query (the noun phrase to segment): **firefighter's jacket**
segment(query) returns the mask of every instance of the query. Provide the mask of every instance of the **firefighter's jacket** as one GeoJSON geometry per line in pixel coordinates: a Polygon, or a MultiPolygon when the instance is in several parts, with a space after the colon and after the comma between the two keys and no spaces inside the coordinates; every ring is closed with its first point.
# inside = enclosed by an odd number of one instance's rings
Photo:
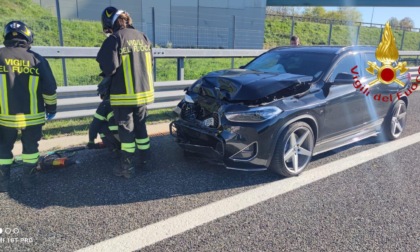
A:
{"type": "Polygon", "coordinates": [[[0,49],[0,126],[12,128],[24,128],[28,126],[41,125],[45,123],[45,112],[52,113],[56,113],[57,99],[56,90],[57,86],[48,61],[38,54],[30,50],[28,46],[24,46],[18,42],[11,46],[7,46],[0,49]]]}
{"type": "Polygon", "coordinates": [[[114,118],[113,110],[112,110],[109,99],[104,99],[99,105],[94,116],[94,118],[91,123],[89,129],[89,141],[93,142],[96,139],[98,132],[102,137],[106,136],[106,133],[109,132],[117,139],[119,139],[118,134],[118,126],[114,118]],[[108,130],[106,132],[104,129],[105,126],[108,130]]]}
{"type": "Polygon", "coordinates": [[[99,51],[96,59],[99,64],[103,74],[106,77],[111,76],[110,97],[111,107],[123,107],[125,106],[136,107],[146,105],[154,102],[154,95],[152,63],[152,57],[151,44],[145,34],[132,28],[125,28],[116,31],[104,41],[99,51]]]}

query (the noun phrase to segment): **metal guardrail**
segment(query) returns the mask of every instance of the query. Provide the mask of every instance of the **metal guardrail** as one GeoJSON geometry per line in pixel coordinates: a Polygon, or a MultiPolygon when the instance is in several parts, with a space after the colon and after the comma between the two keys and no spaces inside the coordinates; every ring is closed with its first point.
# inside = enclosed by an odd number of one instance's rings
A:
{"type": "MultiPolygon", "coordinates": [[[[65,119],[88,116],[92,116],[95,112],[98,105],[101,101],[97,94],[97,85],[89,85],[87,86],[78,86],[58,87],[57,93],[58,95],[58,112],[55,119],[65,119]]],[[[182,81],[155,82],[155,103],[148,105],[148,109],[170,108],[175,107],[184,96],[184,89],[189,86],[192,85],[195,80],[186,80],[182,81]]],[[[419,76],[418,67],[411,67],[409,70],[412,81],[416,81],[417,76],[419,76]]]]}
{"type": "MultiPolygon", "coordinates": [[[[418,78],[419,75],[420,77],[420,75],[419,70],[420,72],[420,67],[418,66],[416,67],[411,67],[409,68],[409,72],[411,75],[411,81],[413,82],[417,82],[418,78]]],[[[420,78],[419,76],[419,81],[420,79],[420,78]]]]}
{"type": "MultiPolygon", "coordinates": [[[[57,106],[58,113],[55,119],[65,119],[88,116],[92,116],[95,112],[101,100],[97,94],[97,85],[88,85],[86,86],[76,86],[58,87],[57,92],[58,99],[57,106]]],[[[185,80],[182,81],[155,82],[154,86],[155,90],[155,103],[148,105],[148,109],[155,109],[175,107],[184,96],[184,89],[194,83],[194,80],[185,80]]]]}
{"type": "MultiPolygon", "coordinates": [[[[160,48],[153,48],[152,53],[155,58],[214,58],[245,57],[255,57],[268,50],[244,49],[182,49],[160,48]]],[[[71,47],[49,46],[33,46],[32,50],[42,55],[47,58],[96,58],[99,48],[97,47],[71,47]]]]}

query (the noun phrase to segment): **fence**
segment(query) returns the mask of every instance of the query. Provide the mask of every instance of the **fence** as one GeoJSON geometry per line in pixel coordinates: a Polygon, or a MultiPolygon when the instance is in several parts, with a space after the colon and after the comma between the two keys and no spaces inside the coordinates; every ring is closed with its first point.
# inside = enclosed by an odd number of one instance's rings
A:
{"type": "MultiPolygon", "coordinates": [[[[266,16],[265,47],[272,47],[278,45],[284,45],[289,43],[290,35],[299,35],[301,42],[305,45],[318,45],[322,44],[329,45],[377,45],[381,40],[384,24],[378,24],[325,19],[310,17],[287,16],[270,14],[266,16]]],[[[394,36],[399,50],[420,50],[420,28],[403,29],[399,27],[392,27],[394,36]]]]}

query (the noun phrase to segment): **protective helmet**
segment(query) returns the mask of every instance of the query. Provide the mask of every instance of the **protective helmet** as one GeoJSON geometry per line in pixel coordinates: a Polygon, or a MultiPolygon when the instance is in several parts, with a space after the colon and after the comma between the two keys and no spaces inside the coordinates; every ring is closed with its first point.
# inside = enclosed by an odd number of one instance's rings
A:
{"type": "Polygon", "coordinates": [[[32,31],[28,28],[26,24],[20,21],[10,21],[4,28],[4,38],[5,40],[9,40],[15,38],[22,37],[26,39],[28,43],[32,44],[33,42],[33,35],[32,31]]]}
{"type": "Polygon", "coordinates": [[[114,24],[116,20],[120,14],[124,13],[124,11],[116,9],[116,8],[111,6],[106,8],[105,9],[102,13],[101,19],[103,30],[105,33],[109,33],[106,31],[112,30],[114,24]]]}

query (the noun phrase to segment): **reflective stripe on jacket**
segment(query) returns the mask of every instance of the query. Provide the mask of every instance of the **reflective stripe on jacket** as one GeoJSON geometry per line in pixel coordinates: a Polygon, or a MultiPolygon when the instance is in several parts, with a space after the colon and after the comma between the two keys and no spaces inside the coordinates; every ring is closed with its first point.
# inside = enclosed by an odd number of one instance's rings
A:
{"type": "Polygon", "coordinates": [[[111,106],[115,107],[124,106],[141,106],[155,102],[154,101],[153,73],[152,66],[152,57],[151,44],[146,35],[132,28],[125,28],[115,32],[105,40],[100,49],[97,56],[97,60],[105,76],[111,76],[110,97],[111,106]]]}
{"type": "Polygon", "coordinates": [[[38,54],[24,47],[14,46],[16,47],[6,47],[0,48],[0,125],[12,128],[24,128],[28,126],[43,124],[45,123],[45,111],[50,112],[56,112],[57,101],[56,88],[56,83],[50,67],[48,61],[38,54]]]}

